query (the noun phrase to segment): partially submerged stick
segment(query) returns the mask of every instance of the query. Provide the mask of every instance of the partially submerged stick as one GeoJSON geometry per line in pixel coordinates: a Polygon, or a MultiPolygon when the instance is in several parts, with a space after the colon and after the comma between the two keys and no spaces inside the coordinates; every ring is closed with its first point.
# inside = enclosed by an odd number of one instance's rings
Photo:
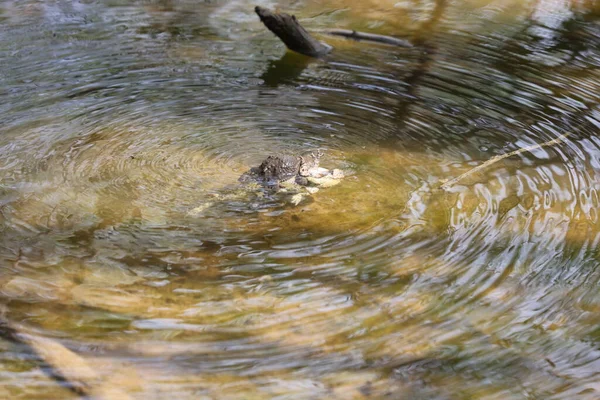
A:
{"type": "Polygon", "coordinates": [[[255,11],[265,26],[272,32],[282,40],[289,49],[311,57],[320,57],[330,52],[332,47],[315,39],[300,25],[295,16],[284,13],[276,13],[272,12],[268,9],[259,6],[255,6],[255,11]]]}
{"type": "Polygon", "coordinates": [[[328,29],[326,30],[320,30],[315,32],[321,33],[329,35],[345,37],[346,38],[360,41],[360,40],[373,42],[407,48],[413,47],[412,43],[407,40],[395,37],[376,34],[361,32],[353,30],[343,29],[328,29]]]}
{"type": "MultiPolygon", "coordinates": [[[[284,13],[279,13],[273,12],[266,8],[256,6],[255,11],[265,26],[278,37],[280,38],[289,49],[311,57],[321,57],[331,52],[332,46],[314,39],[305,28],[301,26],[295,16],[284,13]]],[[[403,47],[412,47],[411,43],[405,40],[389,36],[353,31],[355,30],[337,29],[329,29],[316,32],[337,36],[341,36],[349,39],[370,41],[378,43],[403,47]]]]}
{"type": "Polygon", "coordinates": [[[104,384],[98,375],[83,358],[70,350],[57,341],[26,333],[24,328],[17,324],[12,323],[0,315],[0,336],[7,340],[24,345],[50,368],[46,371],[49,376],[67,387],[72,391],[80,396],[89,397],[100,400],[132,400],[129,396],[118,388],[104,384]]]}

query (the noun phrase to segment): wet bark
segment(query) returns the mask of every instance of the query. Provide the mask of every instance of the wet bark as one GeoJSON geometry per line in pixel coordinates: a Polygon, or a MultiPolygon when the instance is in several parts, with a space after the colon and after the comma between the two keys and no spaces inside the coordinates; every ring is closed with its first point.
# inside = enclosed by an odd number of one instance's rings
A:
{"type": "Polygon", "coordinates": [[[289,49],[311,57],[320,57],[329,53],[332,49],[332,47],[315,39],[300,25],[295,16],[284,13],[274,13],[267,9],[256,5],[255,11],[265,26],[278,37],[280,38],[289,49]]]}

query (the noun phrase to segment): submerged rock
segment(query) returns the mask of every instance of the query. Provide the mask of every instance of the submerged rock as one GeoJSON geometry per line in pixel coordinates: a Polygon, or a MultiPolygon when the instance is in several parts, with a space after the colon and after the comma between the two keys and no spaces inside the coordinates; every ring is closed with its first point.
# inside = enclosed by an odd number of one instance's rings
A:
{"type": "Polygon", "coordinates": [[[240,182],[257,182],[268,187],[273,189],[278,193],[288,193],[292,194],[290,202],[294,205],[298,205],[309,194],[313,194],[319,191],[320,187],[329,187],[337,185],[344,176],[343,172],[339,169],[329,170],[319,166],[321,157],[324,153],[320,150],[306,152],[299,156],[283,155],[269,156],[261,163],[259,167],[253,168],[240,177],[240,182]]]}
{"type": "Polygon", "coordinates": [[[301,184],[305,181],[301,177],[306,177],[311,175],[312,171],[319,168],[320,158],[324,155],[321,150],[306,152],[298,156],[290,155],[270,155],[257,167],[251,169],[240,177],[238,181],[245,182],[249,182],[256,181],[271,186],[278,186],[282,182],[293,182],[301,184]]]}
{"type": "Polygon", "coordinates": [[[238,202],[277,197],[284,198],[287,203],[298,205],[309,196],[324,188],[335,186],[344,178],[343,170],[337,169],[330,170],[319,166],[323,152],[319,150],[305,152],[298,156],[290,155],[272,155],[267,157],[258,167],[254,167],[241,175],[238,180],[243,184],[233,188],[228,188],[223,192],[214,194],[211,200],[203,203],[188,212],[189,216],[198,216],[208,209],[215,205],[215,201],[231,201],[238,202]]]}

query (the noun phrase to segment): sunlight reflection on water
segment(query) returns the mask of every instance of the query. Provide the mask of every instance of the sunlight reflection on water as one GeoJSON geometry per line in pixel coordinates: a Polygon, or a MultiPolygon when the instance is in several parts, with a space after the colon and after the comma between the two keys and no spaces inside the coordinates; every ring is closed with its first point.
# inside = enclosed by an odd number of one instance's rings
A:
{"type": "MultiPolygon", "coordinates": [[[[249,2],[133,1],[49,2],[6,1],[0,5],[0,222],[0,291],[8,318],[37,336],[55,339],[84,359],[99,375],[101,385],[118,387],[134,398],[385,398],[596,398],[600,368],[599,340],[598,191],[600,185],[599,32],[597,2],[452,2],[343,2],[335,0],[280,4],[281,9],[293,11],[311,30],[332,26],[414,37],[415,48],[403,49],[323,37],[337,49],[327,60],[311,60],[288,53],[258,21],[249,2]],[[324,166],[344,169],[347,178],[293,206],[286,195],[242,188],[237,177],[272,153],[298,153],[316,147],[325,150],[324,166]],[[560,142],[505,158],[480,171],[455,179],[494,157],[563,136],[560,142]]],[[[70,393],[43,374],[31,349],[2,340],[0,355],[0,394],[7,398],[64,398],[70,393]]]]}

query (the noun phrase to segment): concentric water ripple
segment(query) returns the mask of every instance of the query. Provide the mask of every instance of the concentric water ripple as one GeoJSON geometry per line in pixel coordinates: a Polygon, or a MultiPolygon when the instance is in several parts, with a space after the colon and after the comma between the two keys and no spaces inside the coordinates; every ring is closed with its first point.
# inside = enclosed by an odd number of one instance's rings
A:
{"type": "MultiPolygon", "coordinates": [[[[407,49],[319,36],[335,46],[334,53],[316,61],[289,53],[259,22],[247,1],[45,2],[30,0],[0,3],[0,223],[0,293],[6,317],[31,334],[55,340],[76,353],[99,374],[103,387],[118,387],[134,398],[386,398],[596,399],[600,366],[598,322],[600,145],[599,7],[594,1],[400,2],[283,2],[278,6],[295,14],[309,29],[348,28],[412,38],[415,47],[407,49]],[[346,176],[338,186],[322,189],[294,207],[285,194],[242,187],[237,177],[272,153],[294,154],[314,148],[325,149],[324,167],[344,169],[346,176]]],[[[34,350],[2,340],[0,356],[1,396],[8,398],[67,398],[70,393],[41,372],[34,350]]]]}

